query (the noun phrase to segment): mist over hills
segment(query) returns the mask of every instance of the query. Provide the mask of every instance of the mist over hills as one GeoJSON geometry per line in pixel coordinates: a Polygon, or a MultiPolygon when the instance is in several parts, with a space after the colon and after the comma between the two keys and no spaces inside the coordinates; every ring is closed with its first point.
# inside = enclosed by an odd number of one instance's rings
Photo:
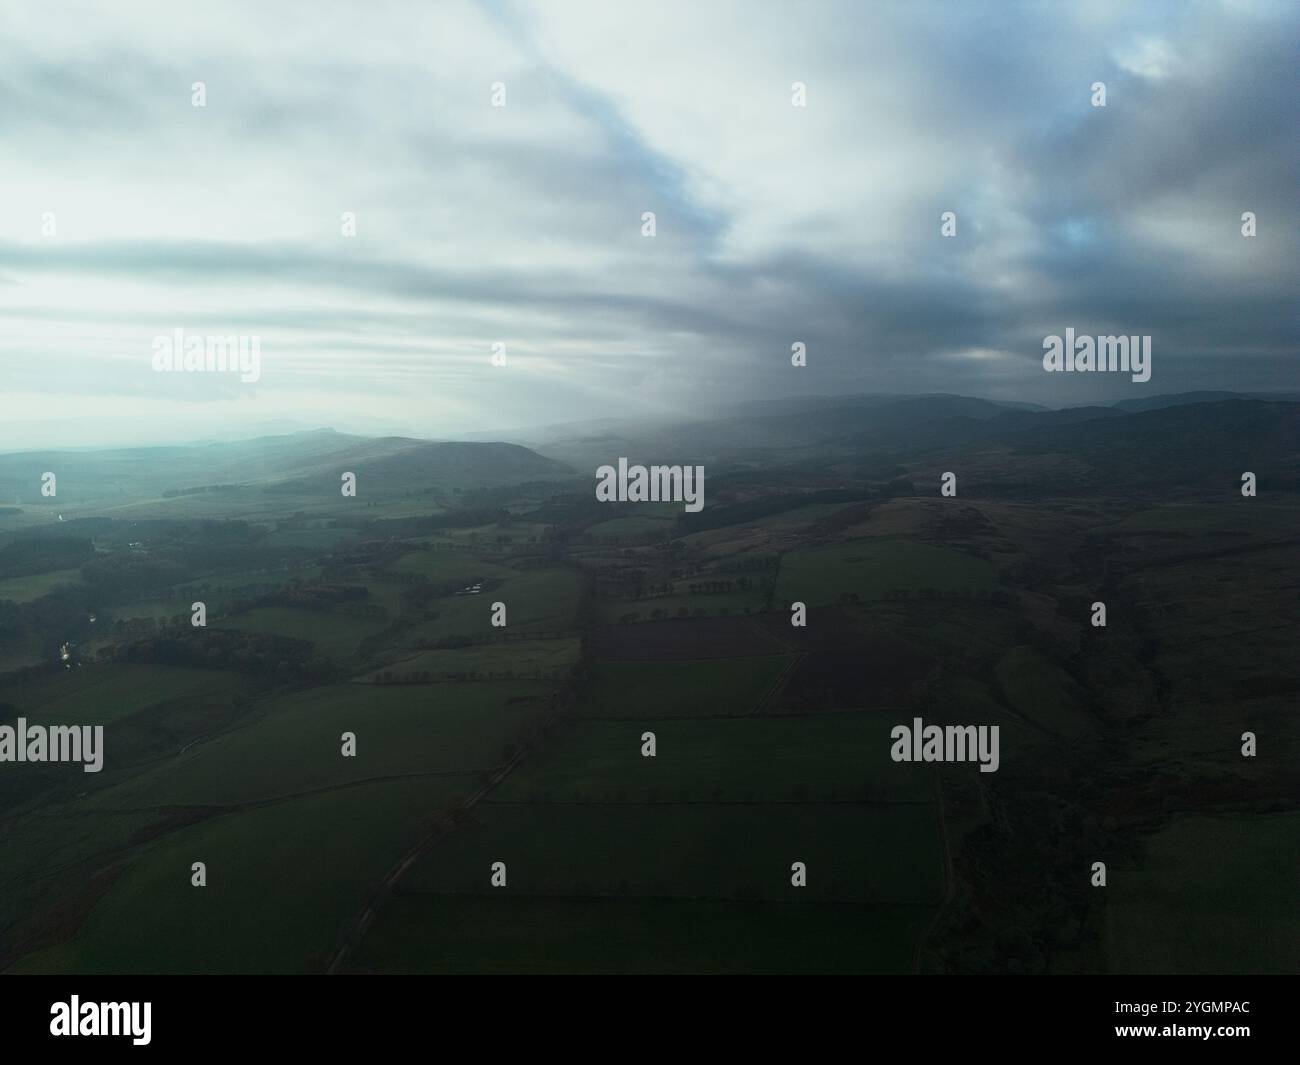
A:
{"type": "Polygon", "coordinates": [[[1248,399],[1273,402],[1300,402],[1300,391],[1265,392],[1195,391],[1119,401],[1111,405],[1124,411],[1139,411],[1156,409],[1166,407],[1205,403],[1237,399],[1248,399]]]}
{"type": "Polygon", "coordinates": [[[1142,407],[1088,406],[1051,410],[959,396],[851,397],[839,398],[801,397],[744,406],[742,415],[710,421],[639,423],[596,433],[552,434],[545,441],[524,441],[541,453],[583,470],[622,454],[635,461],[755,464],[911,454],[1004,442],[1067,452],[1085,450],[1095,423],[1113,423],[1103,438],[1133,447],[1135,459],[1165,433],[1159,450],[1166,454],[1185,454],[1190,469],[1201,461],[1194,443],[1202,417],[1208,438],[1218,438],[1220,425],[1233,437],[1231,450],[1259,454],[1259,461],[1278,456],[1277,447],[1294,449],[1294,431],[1300,406],[1293,398],[1257,399],[1232,395],[1207,399],[1193,394],[1145,399],[1142,407]]]}
{"type": "Polygon", "coordinates": [[[294,434],[188,446],[108,449],[100,451],[33,451],[0,455],[0,499],[7,504],[64,507],[116,501],[122,504],[197,492],[301,494],[324,496],[338,493],[341,472],[354,472],[369,491],[389,493],[432,486],[461,489],[500,485],[571,474],[567,466],[516,444],[430,441],[399,437],[365,438],[324,429],[294,434]],[[54,500],[40,496],[41,476],[48,471],[56,473],[58,493],[54,500]]]}
{"type": "Polygon", "coordinates": [[[283,505],[286,497],[301,496],[305,505],[337,497],[341,472],[356,473],[367,500],[407,498],[453,502],[463,495],[534,482],[572,491],[599,466],[623,456],[633,462],[706,464],[713,484],[748,468],[785,468],[820,489],[855,479],[847,470],[872,471],[879,477],[938,464],[985,472],[993,481],[1012,486],[1031,457],[1038,476],[1049,465],[1076,487],[1145,483],[1157,478],[1186,483],[1246,470],[1290,478],[1300,452],[1300,404],[1291,398],[1260,399],[1221,393],[1190,393],[1098,406],[1046,409],[953,395],[801,397],[737,405],[732,416],[709,420],[616,422],[606,419],[546,429],[543,440],[425,440],[398,436],[366,437],[323,429],[226,442],[164,447],[0,453],[0,502],[33,510],[158,506],[178,496],[208,497],[212,510],[234,501],[283,505]],[[40,496],[41,476],[48,471],[58,474],[57,499],[40,496]]]}

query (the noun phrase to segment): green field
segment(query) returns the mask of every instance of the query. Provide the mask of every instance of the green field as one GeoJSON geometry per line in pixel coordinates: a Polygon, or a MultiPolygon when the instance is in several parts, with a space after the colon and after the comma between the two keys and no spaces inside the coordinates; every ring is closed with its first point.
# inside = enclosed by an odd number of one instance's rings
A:
{"type": "Polygon", "coordinates": [[[703,609],[705,616],[739,616],[760,611],[767,599],[762,589],[752,588],[743,591],[715,593],[704,592],[690,593],[684,590],[677,594],[641,600],[619,599],[604,599],[599,605],[599,619],[606,624],[622,623],[629,615],[636,615],[634,621],[655,620],[654,615],[658,611],[661,618],[676,618],[683,607],[692,615],[703,609]]]}
{"type": "Polygon", "coordinates": [[[307,525],[280,525],[267,535],[262,544],[269,547],[293,547],[316,551],[326,552],[335,550],[342,541],[355,538],[355,531],[345,527],[332,527],[323,522],[317,522],[307,525]]]}
{"type": "Polygon", "coordinates": [[[496,523],[458,528],[443,529],[441,538],[475,543],[483,547],[495,547],[500,543],[518,546],[526,545],[530,537],[536,540],[542,539],[552,527],[549,523],[520,521],[507,524],[496,523]]]}
{"type": "Polygon", "coordinates": [[[1185,504],[1167,504],[1137,511],[1114,525],[1111,530],[1119,535],[1150,532],[1196,535],[1208,532],[1241,532],[1255,535],[1294,532],[1297,515],[1296,507],[1285,503],[1278,505],[1263,499],[1247,499],[1235,494],[1220,504],[1189,503],[1185,504]]]}
{"type": "Polygon", "coordinates": [[[431,606],[438,616],[402,632],[401,641],[407,647],[421,640],[435,640],[458,636],[489,638],[500,634],[501,630],[491,625],[492,602],[505,603],[507,631],[543,632],[572,630],[582,584],[580,575],[569,569],[545,569],[516,573],[486,594],[446,597],[436,600],[431,606]]]}
{"type": "Polygon", "coordinates": [[[258,607],[233,616],[224,618],[214,627],[307,640],[323,655],[340,659],[349,657],[355,653],[363,640],[383,630],[392,620],[388,617],[365,617],[347,614],[339,607],[329,610],[309,610],[286,607],[258,607]]]}
{"type": "Polygon", "coordinates": [[[771,655],[726,659],[677,660],[671,663],[603,662],[594,666],[590,683],[584,688],[577,710],[578,716],[595,717],[657,718],[749,714],[790,664],[790,656],[771,655]]]}
{"type": "Polygon", "coordinates": [[[748,521],[725,525],[688,534],[680,541],[693,552],[702,552],[705,557],[721,560],[741,556],[747,560],[757,557],[778,555],[792,544],[817,534],[816,524],[853,504],[834,503],[830,504],[808,504],[781,511],[748,521]]]}
{"type": "Polygon", "coordinates": [[[905,588],[915,595],[924,589],[977,591],[997,588],[995,569],[989,562],[959,551],[911,541],[891,539],[863,539],[815,549],[792,551],[782,558],[775,599],[784,605],[798,600],[810,605],[838,603],[847,592],[865,600],[880,599],[890,589],[905,588]]]}
{"type": "MultiPolygon", "coordinates": [[[[453,683],[435,686],[388,686],[336,685],[312,689],[263,704],[254,720],[98,796],[96,805],[102,808],[172,805],[221,805],[250,802],[379,777],[415,773],[480,771],[503,760],[503,746],[546,708],[536,686],[505,682],[497,684],[453,683]],[[341,734],[347,730],[357,735],[357,756],[341,756],[341,734]]],[[[472,790],[463,780],[454,787],[465,792],[472,790]]]]}
{"type": "MultiPolygon", "coordinates": [[[[22,766],[0,766],[0,811],[11,812],[44,795],[61,790],[65,794],[92,792],[105,788],[148,761],[174,754],[185,741],[230,725],[255,684],[244,675],[201,669],[110,663],[91,666],[47,676],[3,692],[15,704],[16,716],[25,716],[30,724],[64,724],[103,727],[100,772],[86,773],[82,764],[41,763],[22,766]]],[[[4,849],[4,830],[0,828],[0,852],[4,849]]]]}
{"type": "Polygon", "coordinates": [[[648,541],[671,535],[674,527],[674,519],[667,517],[638,516],[617,517],[588,527],[583,535],[597,541],[648,541]]]}
{"type": "Polygon", "coordinates": [[[88,725],[111,723],[154,706],[177,701],[212,700],[251,690],[249,678],[230,672],[174,666],[107,663],[97,664],[39,679],[11,689],[5,693],[5,698],[33,723],[54,722],[88,725]]]}
{"type": "Polygon", "coordinates": [[[785,510],[745,523],[743,527],[777,529],[795,529],[811,525],[855,504],[835,503],[811,503],[785,510]]]}
{"type": "Polygon", "coordinates": [[[474,674],[484,677],[507,679],[541,679],[552,675],[561,676],[579,661],[580,641],[578,637],[556,639],[504,640],[462,648],[430,650],[402,660],[392,662],[359,678],[362,682],[377,683],[387,676],[403,682],[427,672],[431,681],[474,674]]]}
{"type": "MultiPolygon", "coordinates": [[[[91,870],[105,864],[107,854],[125,849],[166,820],[166,815],[157,811],[90,812],[85,804],[73,801],[44,806],[31,815],[8,818],[0,830],[0,927],[6,927],[48,902],[43,893],[53,884],[81,889],[91,870]]],[[[14,952],[12,931],[0,940],[0,959],[14,952]]]]}
{"type": "Polygon", "coordinates": [[[11,600],[18,603],[27,603],[38,599],[61,585],[79,585],[82,583],[80,569],[65,569],[36,574],[0,579],[0,600],[11,600]]]}
{"type": "Polygon", "coordinates": [[[1067,673],[1031,647],[1019,646],[1009,650],[996,665],[996,676],[1010,705],[1026,718],[1059,735],[1074,738],[1086,735],[1093,730],[1093,722],[1083,704],[1083,692],[1067,673]]]}
{"type": "Polygon", "coordinates": [[[485,579],[506,579],[517,576],[517,572],[501,565],[481,559],[468,550],[414,550],[402,555],[388,567],[396,573],[416,574],[436,583],[462,580],[466,585],[485,579]]]}
{"type": "Polygon", "coordinates": [[[894,763],[890,758],[890,730],[897,721],[896,715],[868,713],[669,721],[579,721],[551,739],[543,749],[529,757],[490,795],[490,802],[555,801],[639,802],[879,799],[931,799],[932,781],[928,766],[894,763]],[[646,730],[655,732],[657,753],[653,759],[641,756],[642,736],[646,730]]]}
{"type": "Polygon", "coordinates": [[[177,616],[183,617],[188,625],[191,614],[191,600],[183,600],[178,598],[173,600],[147,599],[112,607],[111,614],[114,619],[150,618],[159,619],[167,619],[177,616]]]}
{"type": "Polygon", "coordinates": [[[418,838],[431,813],[446,803],[439,781],[407,780],[337,790],[213,819],[165,837],[134,857],[71,940],[36,953],[11,966],[10,972],[129,973],[303,972],[322,969],[343,930],[398,855],[418,838]],[[191,887],[191,863],[206,862],[207,887],[191,887]]]}
{"type": "MultiPolygon", "coordinates": [[[[197,588],[206,588],[205,594],[223,599],[237,596],[250,587],[281,584],[288,586],[298,583],[312,582],[320,578],[323,569],[317,565],[296,565],[287,567],[283,566],[261,570],[252,570],[220,574],[185,583],[176,586],[178,593],[185,601],[186,609],[198,593],[197,588]]],[[[212,609],[212,602],[207,605],[212,609]]]]}
{"type": "Polygon", "coordinates": [[[526,895],[591,895],[929,903],[942,892],[942,869],[935,811],[929,804],[874,805],[805,803],[801,804],[638,805],[483,804],[475,808],[471,821],[457,829],[413,866],[402,882],[405,891],[488,892],[492,862],[507,863],[509,891],[526,895]],[[804,889],[791,886],[791,863],[797,860],[807,863],[809,881],[804,889]]]}
{"type": "Polygon", "coordinates": [[[1105,907],[1108,968],[1112,973],[1206,974],[1257,973],[1294,974],[1300,966],[1300,913],[1295,904],[1295,888],[1300,875],[1300,814],[1289,814],[1247,818],[1183,815],[1146,840],[1146,856],[1139,869],[1110,865],[1105,907]]]}
{"type": "Polygon", "coordinates": [[[498,895],[397,895],[383,910],[352,961],[353,971],[414,973],[909,973],[916,942],[932,917],[933,906],[807,904],[702,900],[514,897],[498,895]]]}

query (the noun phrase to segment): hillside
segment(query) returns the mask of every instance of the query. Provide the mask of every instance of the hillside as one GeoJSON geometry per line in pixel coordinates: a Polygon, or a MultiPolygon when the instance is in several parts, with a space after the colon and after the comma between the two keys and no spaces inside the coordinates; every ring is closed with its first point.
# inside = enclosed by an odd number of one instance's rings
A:
{"type": "Polygon", "coordinates": [[[563,464],[517,444],[428,441],[401,437],[367,438],[321,430],[219,444],[84,451],[32,451],[0,455],[0,501],[29,513],[55,510],[82,514],[99,509],[145,506],[181,497],[220,497],[224,504],[251,504],[269,494],[281,500],[288,494],[329,502],[338,496],[341,473],[353,472],[367,498],[436,493],[567,477],[573,473],[563,464]],[[57,496],[48,499],[40,493],[45,472],[56,474],[57,496]]]}

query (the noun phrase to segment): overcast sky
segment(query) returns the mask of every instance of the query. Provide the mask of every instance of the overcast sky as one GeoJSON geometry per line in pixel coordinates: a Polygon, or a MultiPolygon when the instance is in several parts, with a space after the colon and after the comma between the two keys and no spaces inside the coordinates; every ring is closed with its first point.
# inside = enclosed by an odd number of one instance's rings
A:
{"type": "Polygon", "coordinates": [[[1252,0],[1084,4],[712,2],[470,3],[111,3],[5,0],[0,14],[0,448],[222,437],[293,424],[430,436],[569,420],[703,410],[723,401],[803,393],[950,392],[1061,405],[1205,388],[1296,389],[1300,5],[1252,0]],[[1044,373],[1042,338],[1065,331],[1152,335],[1153,378],[1044,373]],[[261,377],[154,372],[153,339],[174,331],[261,337],[261,377]],[[807,343],[808,366],[790,366],[792,342],[807,343]],[[957,213],[957,236],[940,236],[942,212],[957,213]],[[1242,212],[1256,212],[1258,236],[1242,237],[1242,212]],[[342,236],[341,213],[355,212],[357,235],[342,236]],[[792,82],[806,84],[806,107],[792,106],[792,82]],[[506,344],[506,367],[489,362],[494,342],[506,344]],[[1106,107],[1091,106],[1096,81],[1106,83],[1106,107]],[[641,235],[645,211],[656,213],[656,236],[641,235]],[[193,83],[204,82],[206,107],[193,107],[193,83]],[[505,107],[493,107],[493,82],[505,84],[505,107]]]}

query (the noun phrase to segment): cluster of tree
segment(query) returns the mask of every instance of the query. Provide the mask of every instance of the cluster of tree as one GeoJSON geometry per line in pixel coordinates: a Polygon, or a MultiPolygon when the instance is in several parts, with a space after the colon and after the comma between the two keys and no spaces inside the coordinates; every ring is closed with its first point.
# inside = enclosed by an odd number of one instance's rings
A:
{"type": "MultiPolygon", "coordinates": [[[[515,553],[509,556],[509,561],[512,568],[519,569],[525,569],[542,568],[550,566],[561,556],[548,546],[544,553],[534,554],[515,553]]],[[[534,541],[530,537],[530,543],[534,541]]]]}
{"type": "MultiPolygon", "coordinates": [[[[35,538],[45,540],[62,537],[73,538],[97,537],[106,533],[114,527],[114,520],[106,517],[86,517],[71,519],[34,528],[19,530],[12,534],[14,539],[35,538]]],[[[48,500],[52,504],[57,505],[57,500],[48,500]]]]}
{"type": "MultiPolygon", "coordinates": [[[[479,486],[453,490],[459,497],[461,507],[504,507],[518,503],[521,499],[536,500],[565,499],[572,497],[565,482],[545,480],[541,481],[517,482],[504,485],[479,486]]],[[[529,515],[524,515],[523,520],[538,520],[529,515]]]]}
{"type": "Polygon", "coordinates": [[[388,616],[388,610],[379,603],[359,603],[346,605],[341,608],[341,612],[348,616],[372,619],[381,619],[388,616]]]}
{"type": "Polygon", "coordinates": [[[684,536],[697,532],[749,522],[811,504],[848,503],[864,500],[864,491],[859,488],[848,489],[831,489],[806,493],[783,494],[746,502],[709,506],[695,513],[685,512],[678,518],[675,535],[684,536]]]}
{"type": "Polygon", "coordinates": [[[233,484],[216,484],[177,489],[167,489],[162,494],[163,498],[173,498],[213,492],[226,492],[238,490],[244,486],[233,484]]]}
{"type": "Polygon", "coordinates": [[[0,549],[0,578],[33,575],[55,570],[76,568],[95,554],[93,543],[89,538],[64,536],[45,538],[19,538],[0,549]]]}
{"type": "Polygon", "coordinates": [[[431,515],[385,518],[375,518],[362,516],[337,518],[334,524],[338,527],[355,529],[363,537],[395,540],[423,536],[436,531],[455,528],[469,528],[493,524],[509,524],[515,517],[503,507],[483,506],[453,508],[431,515]]]}
{"type": "Polygon", "coordinates": [[[1045,973],[1057,953],[1099,952],[1102,924],[1102,893],[1090,885],[1088,862],[1080,862],[1080,855],[1104,855],[1116,862],[1136,863],[1139,857],[1132,841],[1119,832],[1113,817],[1100,813],[1096,787],[1066,759],[1036,785],[1000,789],[996,796],[996,817],[969,834],[955,865],[959,876],[969,887],[961,905],[945,910],[929,943],[941,967],[967,973],[1045,973]]]}
{"type": "MultiPolygon", "coordinates": [[[[363,585],[309,584],[299,584],[282,588],[261,598],[261,605],[289,607],[308,610],[328,610],[337,605],[347,603],[355,604],[369,596],[369,590],[363,585]]],[[[384,612],[382,607],[377,608],[380,617],[384,612]]]]}
{"type": "MultiPolygon", "coordinates": [[[[672,580],[647,583],[643,574],[640,582],[627,577],[616,582],[602,581],[600,586],[607,595],[620,599],[649,600],[673,597],[679,593],[672,580]]],[[[770,579],[760,580],[756,585],[750,578],[742,577],[737,580],[715,579],[691,583],[687,586],[689,594],[723,594],[749,590],[756,587],[765,592],[772,591],[773,583],[770,579]]]]}
{"type": "Polygon", "coordinates": [[[301,552],[293,547],[265,544],[265,530],[241,521],[203,521],[196,522],[138,523],[148,529],[124,529],[119,522],[101,546],[107,546],[81,565],[82,580],[94,589],[100,602],[128,602],[138,597],[161,595],[173,585],[188,583],[209,574],[232,571],[281,569],[301,562],[301,552]]]}
{"type": "Polygon", "coordinates": [[[175,588],[159,591],[144,598],[168,601],[178,601],[187,605],[196,600],[202,600],[211,604],[212,600],[237,599],[241,604],[241,609],[248,607],[287,588],[292,588],[301,583],[297,578],[290,578],[287,582],[274,580],[242,581],[234,587],[218,581],[213,582],[199,581],[175,588]]]}
{"type": "Polygon", "coordinates": [[[220,669],[280,679],[322,683],[335,679],[339,671],[332,662],[315,654],[313,646],[309,641],[279,635],[204,628],[178,631],[143,639],[117,648],[114,655],[115,660],[146,664],[176,665],[220,669]]]}
{"type": "Polygon", "coordinates": [[[752,581],[747,577],[741,577],[735,581],[728,579],[718,579],[689,584],[688,589],[691,594],[729,593],[738,590],[743,591],[752,588],[752,581]]]}
{"type": "Polygon", "coordinates": [[[643,580],[634,585],[624,583],[623,587],[628,590],[626,597],[640,600],[669,597],[674,594],[674,585],[669,581],[650,583],[643,580]]]}
{"type": "Polygon", "coordinates": [[[598,534],[588,533],[581,536],[581,543],[585,545],[595,545],[622,548],[624,553],[631,553],[631,548],[623,545],[641,546],[660,545],[672,537],[672,526],[665,522],[663,529],[652,529],[638,533],[614,534],[602,532],[598,534]]]}
{"type": "Polygon", "coordinates": [[[611,519],[611,504],[602,502],[594,498],[594,493],[580,492],[555,495],[541,504],[533,511],[521,517],[525,520],[545,523],[554,527],[553,532],[556,538],[565,540],[573,538],[588,526],[611,519]]]}
{"type": "MultiPolygon", "coordinates": [[[[115,617],[109,623],[112,632],[118,636],[139,635],[154,633],[161,629],[180,627],[190,623],[190,614],[176,614],[162,617],[151,616],[115,617]]],[[[105,618],[100,617],[99,626],[104,627],[105,618]]]]}
{"type": "Polygon", "coordinates": [[[166,558],[135,554],[125,550],[106,553],[85,563],[80,569],[82,580],[100,602],[126,601],[169,588],[173,585],[187,581],[194,574],[180,563],[166,558]]]}
{"type": "MultiPolygon", "coordinates": [[[[663,608],[657,608],[649,612],[648,620],[665,620],[673,617],[680,618],[701,618],[709,616],[707,611],[704,607],[689,608],[685,606],[679,606],[675,614],[663,608]]],[[[641,614],[637,612],[628,612],[619,617],[619,622],[624,624],[635,623],[641,619],[641,614]]],[[[722,607],[717,612],[718,616],[726,617],[731,615],[732,611],[727,607],[722,607]]],[[[741,613],[748,616],[751,612],[751,606],[744,606],[741,613]]]]}
{"type": "Polygon", "coordinates": [[[780,555],[773,554],[722,561],[714,566],[714,573],[747,573],[760,572],[778,569],[780,562],[780,555]]]}
{"type": "MultiPolygon", "coordinates": [[[[486,594],[497,583],[483,578],[459,578],[453,581],[446,580],[435,582],[422,575],[416,574],[408,587],[403,588],[400,596],[404,609],[419,610],[440,599],[452,596],[464,590],[468,586],[479,585],[481,589],[480,594],[486,594]]],[[[434,612],[428,617],[436,617],[438,613],[434,612]]]]}
{"type": "Polygon", "coordinates": [[[328,569],[370,569],[381,568],[410,550],[409,546],[389,540],[366,539],[358,541],[351,541],[340,545],[331,553],[321,559],[321,564],[328,569]]]}
{"type": "Polygon", "coordinates": [[[559,680],[563,674],[557,669],[544,670],[536,668],[531,671],[525,670],[484,671],[472,670],[445,670],[434,672],[427,670],[398,671],[394,670],[384,670],[375,675],[373,683],[380,685],[426,684],[438,681],[468,681],[531,680],[559,680]]]}
{"type": "Polygon", "coordinates": [[[571,631],[559,630],[541,630],[533,629],[526,632],[503,629],[493,631],[487,638],[487,642],[541,641],[558,639],[573,635],[571,631]]]}
{"type": "Polygon", "coordinates": [[[477,641],[471,636],[458,634],[435,639],[424,639],[413,642],[410,646],[423,650],[452,649],[463,649],[474,645],[477,641]]]}
{"type": "Polygon", "coordinates": [[[66,640],[81,640],[91,629],[87,590],[74,584],[55,588],[45,595],[30,602],[21,604],[6,600],[0,602],[0,640],[9,641],[37,640],[43,645],[53,649],[66,640]]]}
{"type": "MultiPolygon", "coordinates": [[[[971,598],[979,600],[986,600],[997,605],[1006,606],[1012,605],[1018,600],[1014,593],[1001,589],[971,589],[964,587],[939,589],[932,587],[925,587],[915,590],[903,587],[887,589],[881,597],[886,600],[906,600],[914,596],[919,599],[954,598],[971,598]]],[[[845,593],[841,597],[841,602],[858,602],[858,596],[854,593],[845,593]]]]}

